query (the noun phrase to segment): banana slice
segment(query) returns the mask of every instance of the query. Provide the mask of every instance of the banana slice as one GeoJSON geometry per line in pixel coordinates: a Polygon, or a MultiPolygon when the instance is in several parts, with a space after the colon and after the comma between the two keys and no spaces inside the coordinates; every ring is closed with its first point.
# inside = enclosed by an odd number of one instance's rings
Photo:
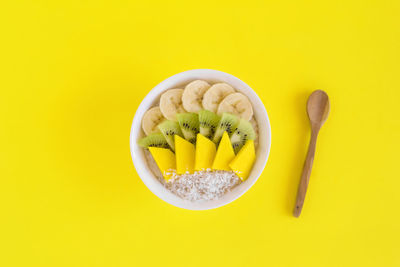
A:
{"type": "Polygon", "coordinates": [[[176,116],[175,118],[176,113],[182,113],[186,111],[183,107],[182,102],[182,95],[184,90],[182,89],[170,89],[161,95],[160,102],[160,106],[161,112],[164,116],[165,118],[176,121],[176,116]]]}
{"type": "Polygon", "coordinates": [[[204,93],[210,88],[210,84],[205,81],[201,80],[195,80],[187,85],[184,90],[182,97],[183,106],[185,110],[189,112],[193,112],[197,113],[199,111],[203,109],[202,102],[204,93]]]}
{"type": "Polygon", "coordinates": [[[234,114],[246,120],[250,120],[253,114],[253,111],[252,106],[250,102],[246,96],[240,93],[234,93],[225,97],[221,102],[218,107],[218,112],[216,113],[221,114],[225,112],[229,113],[234,114]]]}
{"type": "Polygon", "coordinates": [[[158,131],[157,125],[163,121],[165,120],[165,119],[159,107],[158,106],[150,109],[145,113],[142,119],[142,128],[146,135],[153,133],[158,131]]]}
{"type": "Polygon", "coordinates": [[[216,113],[219,105],[222,100],[228,95],[234,93],[235,91],[231,86],[225,83],[217,83],[210,87],[204,94],[202,104],[204,108],[213,112],[216,113]]]}

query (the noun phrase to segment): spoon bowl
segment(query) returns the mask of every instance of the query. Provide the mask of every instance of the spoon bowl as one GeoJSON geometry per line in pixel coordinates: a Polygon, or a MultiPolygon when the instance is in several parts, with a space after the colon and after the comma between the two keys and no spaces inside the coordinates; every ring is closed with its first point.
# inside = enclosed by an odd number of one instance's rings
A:
{"type": "Polygon", "coordinates": [[[330,105],[329,98],[327,94],[327,93],[322,90],[316,90],[310,95],[308,100],[307,103],[307,110],[309,118],[311,124],[318,124],[321,126],[324,124],[328,117],[330,110],[330,105]]]}

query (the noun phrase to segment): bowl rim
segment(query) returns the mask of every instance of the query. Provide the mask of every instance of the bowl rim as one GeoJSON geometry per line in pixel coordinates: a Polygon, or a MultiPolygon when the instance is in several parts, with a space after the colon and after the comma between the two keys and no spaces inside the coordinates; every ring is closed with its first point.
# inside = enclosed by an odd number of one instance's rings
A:
{"type": "MultiPolygon", "coordinates": [[[[178,73],[167,78],[151,89],[138,106],[133,119],[130,134],[130,150],[133,164],[139,177],[149,190],[158,197],[164,201],[174,206],[185,209],[192,210],[203,210],[214,209],[231,203],[240,197],[250,189],[254,185],[261,175],[264,170],[269,157],[271,146],[271,128],[268,114],[264,105],[255,91],[247,84],[238,78],[228,73],[211,69],[193,69],[178,73]],[[188,76],[212,75],[218,76],[220,75],[239,84],[246,89],[257,103],[252,102],[253,105],[258,103],[257,108],[262,113],[265,118],[265,127],[267,138],[267,145],[264,152],[265,158],[258,164],[260,167],[252,180],[246,180],[242,185],[247,181],[247,185],[239,191],[240,185],[232,189],[229,193],[235,193],[230,198],[224,201],[222,197],[217,201],[191,202],[180,198],[165,188],[158,180],[149,168],[140,162],[143,158],[144,150],[137,146],[137,138],[141,131],[141,121],[144,113],[148,108],[145,106],[151,106],[156,100],[163,91],[170,89],[179,84],[186,84],[187,82],[181,82],[188,76]],[[142,157],[135,152],[141,151],[142,157]],[[153,179],[149,179],[148,176],[152,176],[153,179]],[[205,206],[201,204],[210,204],[205,206]]],[[[235,88],[238,91],[242,92],[242,90],[235,88]]],[[[208,78],[198,78],[206,80],[208,78]]],[[[258,118],[256,123],[259,123],[258,118]]]]}

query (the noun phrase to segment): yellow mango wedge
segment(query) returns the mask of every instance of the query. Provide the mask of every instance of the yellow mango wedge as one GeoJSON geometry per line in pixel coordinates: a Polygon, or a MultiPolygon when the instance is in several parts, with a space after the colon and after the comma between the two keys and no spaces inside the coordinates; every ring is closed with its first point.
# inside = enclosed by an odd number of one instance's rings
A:
{"type": "Polygon", "coordinates": [[[230,167],[243,181],[247,179],[252,168],[256,157],[255,153],[254,142],[253,140],[247,140],[245,144],[241,149],[236,156],[229,164],[230,167]]]}
{"type": "Polygon", "coordinates": [[[187,172],[192,173],[194,172],[195,156],[195,146],[191,143],[177,135],[175,135],[175,152],[176,160],[177,174],[184,174],[187,172]]]}
{"type": "Polygon", "coordinates": [[[154,159],[162,174],[164,178],[164,179],[168,181],[176,170],[176,161],[174,153],[169,149],[162,148],[156,147],[149,147],[149,150],[154,159]]]}
{"type": "Polygon", "coordinates": [[[235,156],[234,151],[232,146],[228,135],[226,131],[223,134],[216,153],[215,158],[213,162],[212,169],[219,170],[223,170],[230,171],[231,169],[229,166],[229,164],[233,159],[235,156]]]}
{"type": "Polygon", "coordinates": [[[213,162],[216,152],[216,148],[215,143],[210,140],[199,133],[197,136],[196,146],[195,159],[195,170],[198,171],[202,171],[213,168],[212,167],[213,162]]]}

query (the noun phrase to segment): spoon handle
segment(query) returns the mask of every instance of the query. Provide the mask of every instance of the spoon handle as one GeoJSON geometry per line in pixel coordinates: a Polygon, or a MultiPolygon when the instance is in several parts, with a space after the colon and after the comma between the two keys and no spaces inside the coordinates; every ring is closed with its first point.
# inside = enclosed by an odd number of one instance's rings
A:
{"type": "Polygon", "coordinates": [[[295,217],[299,217],[301,213],[305,198],[308,186],[312,168],[313,164],[316,147],[316,143],[319,130],[318,128],[314,127],[312,127],[312,131],[311,136],[309,147],[307,155],[303,169],[299,186],[298,191],[295,208],[294,209],[293,214],[295,217]]]}

